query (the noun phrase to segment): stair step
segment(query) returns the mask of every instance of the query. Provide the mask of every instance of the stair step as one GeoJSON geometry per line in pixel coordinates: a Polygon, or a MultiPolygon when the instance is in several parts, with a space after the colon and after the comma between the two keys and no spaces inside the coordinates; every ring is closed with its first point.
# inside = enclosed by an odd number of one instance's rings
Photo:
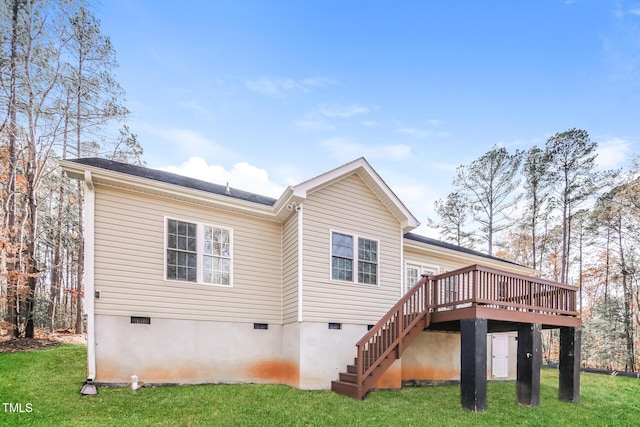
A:
{"type": "Polygon", "coordinates": [[[418,315],[423,316],[418,322],[413,314],[402,319],[406,327],[410,322],[417,321],[410,330],[403,331],[401,345],[392,345],[395,341],[395,321],[382,327],[385,335],[381,334],[368,343],[360,354],[364,361],[362,368],[370,372],[366,378],[359,378],[358,363],[358,358],[356,357],[353,364],[347,365],[347,371],[339,373],[339,380],[331,382],[331,390],[337,393],[360,400],[362,400],[371,388],[375,386],[376,382],[380,377],[393,363],[397,358],[401,357],[401,350],[405,348],[418,336],[420,332],[430,325],[430,317],[428,311],[418,315]],[[392,328],[392,333],[384,332],[385,328],[392,328]],[[386,353],[385,357],[380,356],[386,353]]]}
{"type": "Polygon", "coordinates": [[[331,390],[336,393],[349,397],[356,399],[361,400],[361,396],[358,395],[358,386],[355,384],[342,381],[332,381],[331,390]]]}
{"type": "Polygon", "coordinates": [[[341,372],[343,373],[339,373],[339,380],[345,382],[357,384],[357,375],[356,373],[352,373],[346,372],[347,373],[341,372]]]}

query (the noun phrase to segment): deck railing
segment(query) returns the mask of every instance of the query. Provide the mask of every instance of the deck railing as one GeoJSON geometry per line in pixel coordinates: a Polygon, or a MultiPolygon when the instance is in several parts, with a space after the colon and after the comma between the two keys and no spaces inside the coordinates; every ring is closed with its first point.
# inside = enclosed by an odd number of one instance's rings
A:
{"type": "Polygon", "coordinates": [[[469,307],[474,305],[507,310],[553,315],[577,316],[576,303],[576,288],[538,278],[501,271],[480,265],[473,265],[468,267],[434,276],[423,275],[421,280],[404,295],[357,344],[356,373],[355,384],[358,390],[353,395],[361,400],[373,383],[394,360],[400,357],[405,347],[425,328],[429,326],[432,312],[436,312],[469,307]]]}
{"type": "Polygon", "coordinates": [[[476,305],[511,310],[556,315],[567,315],[574,316],[578,315],[576,303],[576,287],[533,277],[502,271],[479,265],[473,265],[468,267],[432,277],[433,307],[434,311],[438,311],[476,305]]]}

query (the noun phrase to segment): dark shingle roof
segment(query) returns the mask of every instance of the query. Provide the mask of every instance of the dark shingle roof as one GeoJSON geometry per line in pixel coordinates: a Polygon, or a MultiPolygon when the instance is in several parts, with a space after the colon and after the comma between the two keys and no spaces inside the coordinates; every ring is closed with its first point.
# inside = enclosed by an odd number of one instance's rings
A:
{"type": "Polygon", "coordinates": [[[445,242],[435,239],[413,233],[405,233],[404,238],[415,241],[432,245],[439,247],[473,255],[485,258],[503,262],[515,265],[520,265],[520,264],[484,253],[470,249],[445,242]]]}
{"type": "MultiPolygon", "coordinates": [[[[269,206],[273,206],[277,200],[272,198],[232,188],[228,194],[226,186],[221,185],[155,169],[134,165],[101,158],[77,158],[68,161],[76,163],[125,174],[202,191],[210,193],[269,206]]],[[[516,265],[519,264],[494,256],[413,233],[406,233],[403,238],[443,248],[516,265]]]]}
{"type": "Polygon", "coordinates": [[[273,206],[277,200],[272,198],[236,189],[232,188],[227,192],[227,186],[212,183],[172,173],[144,167],[119,162],[101,158],[80,158],[69,161],[81,164],[152,180],[184,187],[237,199],[256,203],[268,206],[273,206]]]}

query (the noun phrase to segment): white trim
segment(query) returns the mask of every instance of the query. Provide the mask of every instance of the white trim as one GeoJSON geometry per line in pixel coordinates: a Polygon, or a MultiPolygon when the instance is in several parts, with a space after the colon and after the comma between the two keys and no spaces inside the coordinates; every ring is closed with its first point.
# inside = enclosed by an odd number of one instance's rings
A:
{"type": "Polygon", "coordinates": [[[298,221],[297,226],[298,254],[298,322],[303,322],[303,253],[303,205],[297,205],[296,210],[298,215],[297,220],[298,221]]]}
{"type": "Polygon", "coordinates": [[[83,279],[85,288],[85,293],[84,300],[87,319],[87,368],[88,374],[87,379],[93,381],[96,379],[96,348],[95,325],[95,192],[93,184],[91,172],[85,170],[84,177],[84,202],[85,206],[84,215],[84,275],[83,279]]]}
{"type": "Polygon", "coordinates": [[[325,187],[353,173],[357,173],[374,193],[401,223],[404,232],[410,231],[421,224],[366,160],[362,157],[296,185],[288,187],[272,206],[264,205],[250,201],[233,198],[226,195],[217,194],[128,174],[66,160],[61,160],[60,164],[70,177],[77,179],[82,179],[82,174],[86,171],[93,173],[93,181],[100,184],[117,186],[173,198],[180,200],[193,202],[254,216],[270,220],[283,221],[288,215],[288,206],[294,203],[299,205],[306,199],[308,192],[325,187]]]}
{"type": "Polygon", "coordinates": [[[370,286],[380,287],[381,245],[381,240],[359,235],[353,232],[349,232],[331,228],[329,231],[329,260],[328,264],[329,270],[329,280],[332,282],[367,286],[372,287],[370,286]],[[353,281],[333,279],[332,268],[332,263],[333,255],[332,251],[333,233],[337,233],[349,236],[353,238],[353,281]],[[376,279],[376,284],[366,283],[362,283],[358,281],[358,264],[359,260],[358,255],[358,242],[360,239],[374,241],[377,243],[376,279]]]}
{"type": "Polygon", "coordinates": [[[507,271],[516,272],[520,274],[533,276],[537,271],[528,267],[522,266],[506,261],[484,257],[460,251],[413,240],[404,237],[404,248],[408,248],[416,251],[424,255],[430,256],[441,259],[446,259],[449,263],[453,262],[465,265],[481,264],[498,268],[507,271]]]}
{"type": "MultiPolygon", "coordinates": [[[[403,280],[403,290],[402,288],[403,295],[407,290],[406,275],[408,268],[417,268],[418,272],[417,280],[420,280],[420,275],[425,274],[425,270],[429,271],[433,271],[437,275],[440,271],[440,267],[433,264],[429,264],[417,261],[412,261],[408,259],[404,261],[404,266],[403,271],[405,274],[405,280],[403,280]]],[[[414,283],[412,286],[416,284],[414,283]]]]}
{"type": "Polygon", "coordinates": [[[305,199],[310,191],[316,190],[327,186],[353,173],[358,173],[360,176],[382,202],[400,221],[405,232],[418,227],[420,223],[407,208],[367,161],[363,156],[355,160],[289,188],[282,196],[295,197],[305,199]]]}
{"type": "Polygon", "coordinates": [[[163,281],[167,282],[176,283],[201,285],[229,288],[234,288],[234,232],[233,228],[186,219],[164,215],[164,233],[163,256],[163,281]],[[172,220],[194,224],[196,225],[196,282],[186,280],[170,279],[167,278],[167,257],[168,233],[167,226],[168,220],[172,220]],[[204,239],[204,231],[205,227],[209,227],[228,231],[229,235],[229,250],[230,254],[229,285],[204,282],[203,277],[204,239]]]}
{"type": "Polygon", "coordinates": [[[67,160],[63,160],[59,162],[70,178],[82,179],[82,174],[86,171],[92,172],[93,183],[121,187],[177,199],[201,204],[231,211],[259,217],[273,221],[280,221],[274,215],[274,206],[263,205],[255,202],[244,200],[178,185],[164,182],[88,165],[82,164],[67,160]]]}
{"type": "Polygon", "coordinates": [[[424,270],[429,270],[434,271],[435,275],[439,274],[440,270],[440,266],[434,264],[430,264],[418,261],[413,261],[409,259],[406,259],[404,265],[405,265],[405,269],[410,266],[419,267],[421,271],[421,274],[424,274],[424,270]]]}
{"type": "Polygon", "coordinates": [[[404,246],[404,239],[402,225],[400,227],[400,259],[401,267],[400,276],[400,280],[399,299],[404,295],[406,271],[405,261],[404,246]]]}

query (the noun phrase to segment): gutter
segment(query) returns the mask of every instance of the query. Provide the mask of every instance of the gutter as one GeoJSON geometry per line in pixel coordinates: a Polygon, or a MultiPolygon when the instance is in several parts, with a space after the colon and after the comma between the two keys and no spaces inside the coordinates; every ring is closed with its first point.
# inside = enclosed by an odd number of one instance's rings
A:
{"type": "Polygon", "coordinates": [[[123,186],[152,194],[158,194],[195,203],[200,203],[205,205],[262,218],[273,221],[280,221],[275,215],[274,207],[243,200],[230,198],[226,196],[154,180],[98,167],[74,162],[67,160],[60,160],[60,164],[70,178],[83,180],[83,173],[92,172],[92,182],[99,184],[123,186]]]}

